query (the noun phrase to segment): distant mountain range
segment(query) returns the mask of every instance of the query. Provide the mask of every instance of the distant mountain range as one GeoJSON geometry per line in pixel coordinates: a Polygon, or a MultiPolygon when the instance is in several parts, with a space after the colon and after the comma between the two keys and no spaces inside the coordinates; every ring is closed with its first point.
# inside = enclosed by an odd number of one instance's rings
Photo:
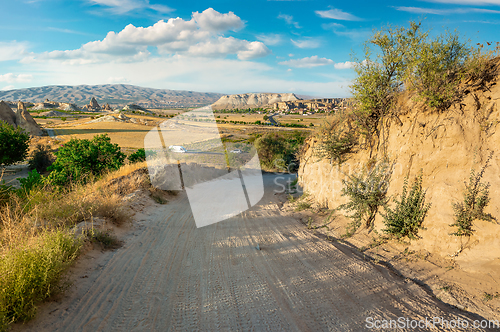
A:
{"type": "Polygon", "coordinates": [[[95,97],[100,105],[107,103],[114,107],[121,106],[128,104],[135,104],[147,108],[165,108],[188,107],[198,107],[212,104],[224,95],[217,93],[204,93],[198,92],[163,89],[146,88],[132,85],[120,84],[107,84],[105,85],[79,85],[75,86],[61,85],[56,85],[12,90],[4,91],[0,91],[0,100],[17,102],[19,100],[26,102],[42,102],[46,100],[69,103],[73,103],[79,106],[87,105],[91,98],[95,97]]]}

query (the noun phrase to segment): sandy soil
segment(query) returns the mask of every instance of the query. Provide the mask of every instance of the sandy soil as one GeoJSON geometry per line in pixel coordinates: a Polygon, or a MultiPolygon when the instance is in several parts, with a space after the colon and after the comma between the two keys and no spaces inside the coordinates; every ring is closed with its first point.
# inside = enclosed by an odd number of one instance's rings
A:
{"type": "Polygon", "coordinates": [[[13,330],[46,331],[333,331],[365,331],[366,318],[395,319],[403,317],[415,320],[437,317],[472,321],[481,317],[451,307],[438,300],[412,281],[402,279],[384,267],[365,260],[345,246],[323,240],[305,229],[296,218],[282,214],[283,201],[274,193],[282,187],[275,185],[276,174],[265,174],[266,193],[260,203],[244,213],[223,222],[196,229],[186,195],[182,194],[166,205],[150,205],[132,199],[131,204],[142,205],[143,209],[135,215],[135,223],[122,236],[125,244],[122,248],[100,254],[94,250],[85,255],[76,265],[71,275],[74,285],[65,295],[41,306],[37,318],[25,325],[17,324],[13,330]]]}

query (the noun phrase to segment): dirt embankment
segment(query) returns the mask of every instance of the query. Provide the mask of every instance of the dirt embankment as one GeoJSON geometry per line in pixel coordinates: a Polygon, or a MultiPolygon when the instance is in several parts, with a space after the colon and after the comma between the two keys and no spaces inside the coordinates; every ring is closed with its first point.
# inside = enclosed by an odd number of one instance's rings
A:
{"type": "MultiPolygon", "coordinates": [[[[480,89],[470,89],[461,102],[442,112],[431,111],[410,98],[401,98],[398,103],[399,121],[392,122],[387,133],[387,153],[390,159],[396,162],[388,191],[388,196],[397,197],[402,191],[404,179],[408,174],[410,181],[423,169],[423,188],[427,189],[426,202],[433,203],[418,234],[423,238],[404,246],[408,252],[423,252],[448,261],[458,269],[478,278],[468,286],[482,289],[486,295],[500,293],[500,223],[500,171],[500,83],[498,77],[480,89]],[[481,182],[490,184],[490,201],[485,211],[498,219],[494,222],[474,221],[474,233],[470,238],[451,235],[458,228],[449,226],[455,222],[452,202],[463,202],[464,182],[468,182],[472,168],[478,173],[493,150],[493,156],[481,182]]],[[[310,194],[318,205],[334,209],[347,201],[347,197],[341,196],[342,180],[347,179],[347,175],[359,172],[373,156],[380,157],[383,153],[375,148],[371,157],[369,151],[361,150],[349,156],[348,160],[340,166],[325,160],[318,160],[313,153],[316,143],[312,138],[301,162],[299,180],[305,191],[310,194]]],[[[384,227],[382,215],[377,215],[374,223],[376,232],[361,231],[370,242],[384,227]]],[[[336,224],[346,225],[349,221],[340,215],[336,224]]],[[[344,234],[345,230],[339,228],[336,235],[344,234]]],[[[359,245],[366,245],[367,241],[361,241],[359,245]]],[[[494,300],[498,302],[498,295],[494,300]]]]}

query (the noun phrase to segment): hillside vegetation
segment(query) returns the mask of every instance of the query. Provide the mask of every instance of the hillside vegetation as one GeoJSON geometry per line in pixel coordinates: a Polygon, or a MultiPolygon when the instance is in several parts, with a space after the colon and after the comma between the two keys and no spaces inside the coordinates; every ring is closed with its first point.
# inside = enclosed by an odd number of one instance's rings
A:
{"type": "Polygon", "coordinates": [[[400,239],[408,242],[410,250],[423,250],[453,259],[464,270],[498,275],[500,228],[498,221],[500,217],[500,156],[497,151],[500,141],[500,111],[498,105],[500,97],[498,43],[489,42],[472,47],[456,33],[449,33],[433,38],[421,29],[421,23],[410,22],[409,27],[387,27],[377,32],[367,41],[363,61],[358,59],[356,69],[357,77],[350,88],[357,103],[351,110],[334,116],[308,142],[300,160],[299,179],[303,187],[320,205],[337,211],[340,223],[347,225],[339,236],[351,236],[359,232],[366,232],[382,239],[400,239]]]}

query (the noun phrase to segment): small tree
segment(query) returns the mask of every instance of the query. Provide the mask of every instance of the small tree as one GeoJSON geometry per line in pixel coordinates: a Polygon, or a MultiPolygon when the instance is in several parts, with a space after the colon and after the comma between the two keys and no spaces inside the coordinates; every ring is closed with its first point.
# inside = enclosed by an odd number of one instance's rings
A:
{"type": "Polygon", "coordinates": [[[463,193],[463,202],[456,202],[452,204],[455,216],[455,223],[449,226],[458,227],[458,230],[451,235],[459,236],[469,236],[473,234],[473,221],[478,219],[492,222],[495,218],[490,214],[483,211],[490,201],[489,192],[490,183],[485,184],[481,182],[482,178],[490,160],[492,159],[493,152],[491,152],[480,172],[476,174],[474,169],[472,167],[469,179],[469,183],[465,183],[465,189],[463,193]]]}
{"type": "Polygon", "coordinates": [[[49,168],[51,172],[48,178],[54,183],[60,185],[64,185],[72,181],[81,182],[86,182],[88,176],[94,175],[97,176],[108,170],[114,170],[120,168],[123,164],[126,156],[121,151],[119,145],[110,143],[110,138],[106,135],[97,135],[92,140],[84,139],[72,139],[61,147],[55,154],[57,158],[49,168]]]}
{"type": "Polygon", "coordinates": [[[0,120],[0,165],[10,165],[17,162],[24,160],[27,154],[28,149],[29,145],[29,137],[20,127],[16,128],[0,120]]]}

